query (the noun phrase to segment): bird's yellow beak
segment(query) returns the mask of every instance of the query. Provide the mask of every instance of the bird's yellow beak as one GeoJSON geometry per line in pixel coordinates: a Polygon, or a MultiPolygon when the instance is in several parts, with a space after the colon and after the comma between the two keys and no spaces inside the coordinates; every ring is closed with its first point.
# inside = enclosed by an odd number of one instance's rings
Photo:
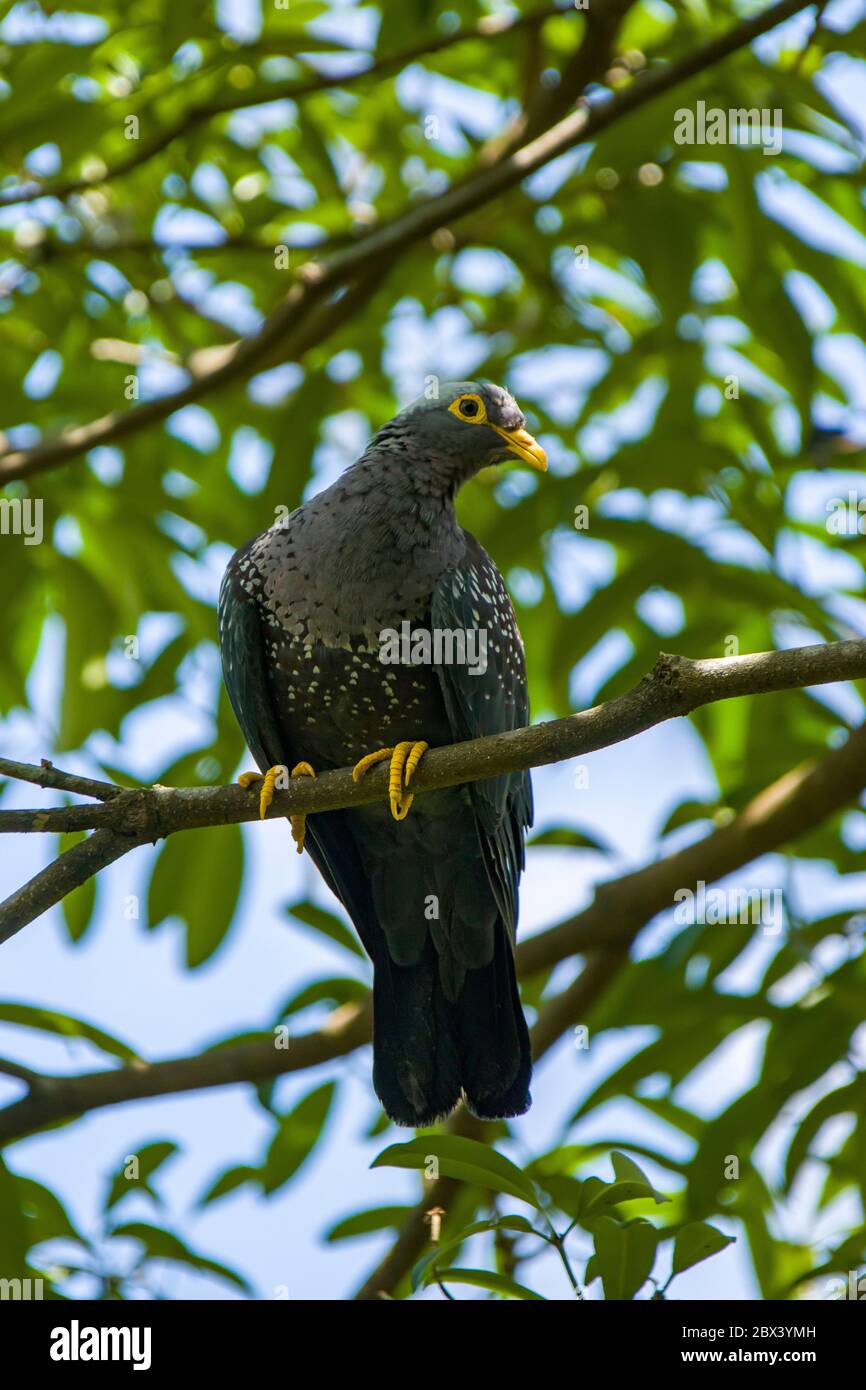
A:
{"type": "Polygon", "coordinates": [[[509,431],[495,425],[488,421],[488,425],[507,442],[512,453],[535,469],[543,472],[547,470],[547,457],[544,450],[530,433],[523,428],[509,431]]]}

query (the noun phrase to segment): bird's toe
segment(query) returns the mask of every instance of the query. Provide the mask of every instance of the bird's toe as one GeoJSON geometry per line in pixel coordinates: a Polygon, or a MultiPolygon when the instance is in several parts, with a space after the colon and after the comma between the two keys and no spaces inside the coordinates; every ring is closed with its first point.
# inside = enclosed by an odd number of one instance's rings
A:
{"type": "MultiPolygon", "coordinates": [[[[262,784],[259,797],[259,811],[260,819],[264,819],[273,800],[275,790],[278,785],[285,787],[289,773],[285,765],[275,765],[264,773],[258,772],[244,772],[238,777],[237,781],[240,786],[247,788],[260,780],[262,784]]],[[[308,763],[302,766],[309,767],[308,763]]],[[[310,775],[314,775],[310,769],[310,775]]]]}
{"type": "MultiPolygon", "coordinates": [[[[306,814],[290,815],[291,834],[300,855],[303,851],[305,842],[306,826],[306,814]]],[[[296,764],[290,773],[291,777],[305,776],[315,778],[316,774],[311,765],[304,760],[296,764]]]]}
{"type": "Polygon", "coordinates": [[[389,798],[392,815],[398,821],[405,819],[414,799],[414,794],[408,791],[408,785],[423,755],[429,746],[426,741],[410,741],[399,742],[394,750],[391,761],[389,779],[389,798]]]}
{"type": "Polygon", "coordinates": [[[394,749],[390,747],[383,747],[364,756],[358,761],[353,770],[353,779],[356,783],[361,781],[369,768],[389,757],[394,753],[394,749]]]}
{"type": "Polygon", "coordinates": [[[392,814],[395,820],[405,820],[415,795],[408,791],[408,786],[423,755],[430,745],[422,740],[407,740],[399,743],[393,748],[387,747],[376,750],[362,757],[353,769],[353,779],[358,783],[371,766],[390,757],[389,780],[389,801],[392,814]]]}

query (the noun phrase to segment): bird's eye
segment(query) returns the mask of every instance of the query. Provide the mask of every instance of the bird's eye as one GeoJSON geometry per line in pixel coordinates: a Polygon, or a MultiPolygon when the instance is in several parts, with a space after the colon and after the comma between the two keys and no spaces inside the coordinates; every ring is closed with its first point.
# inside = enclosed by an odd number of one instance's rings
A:
{"type": "Polygon", "coordinates": [[[460,418],[473,423],[482,424],[487,423],[487,413],[485,405],[482,399],[478,394],[467,394],[459,396],[448,405],[449,412],[460,418]]]}

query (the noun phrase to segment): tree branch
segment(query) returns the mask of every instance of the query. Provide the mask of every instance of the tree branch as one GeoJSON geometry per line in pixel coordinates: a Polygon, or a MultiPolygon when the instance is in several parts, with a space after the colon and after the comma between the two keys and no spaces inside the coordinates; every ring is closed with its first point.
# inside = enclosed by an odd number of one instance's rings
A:
{"type": "Polygon", "coordinates": [[[65,772],[55,767],[49,760],[43,759],[39,765],[31,765],[0,757],[0,777],[33,783],[43,788],[63,791],[96,798],[102,801],[107,801],[121,794],[123,789],[115,784],[92,779],[65,772]]]}
{"type": "MultiPolygon", "coordinates": [[[[592,949],[577,981],[542,1008],[532,1032],[534,1057],[540,1061],[571,1026],[588,1021],[591,1006],[628,958],[629,946],[642,928],[673,903],[676,889],[701,881],[712,882],[796,839],[851,803],[866,785],[866,728],[855,730],[843,747],[786,774],[761,792],[729,825],[713,831],[697,843],[620,878],[600,885],[588,907],[567,921],[522,942],[517,949],[518,973],[523,980],[573,955],[592,949]]],[[[0,1145],[10,1143],[43,1126],[116,1103],[231,1084],[259,1082],[336,1059],[369,1042],[372,1033],[370,1000],[337,1008],[319,1031],[291,1039],[287,1051],[276,1047],[273,1040],[214,1048],[196,1056],[133,1065],[75,1076],[27,1076],[30,1094],[0,1111],[0,1145]]],[[[434,1202],[429,1193],[422,1206],[447,1205],[437,1188],[434,1202]]],[[[480,1123],[461,1112],[457,1125],[480,1123]]],[[[420,1222],[423,1241],[429,1232],[420,1222]]]]}
{"type": "MultiPolygon", "coordinates": [[[[428,751],[412,781],[417,794],[570,759],[616,744],[665,721],[719,700],[866,677],[866,639],[725,658],[696,660],[662,653],[652,670],[631,691],[600,706],[554,721],[428,751]]],[[[183,830],[238,823],[258,819],[258,792],[233,785],[208,788],[119,789],[107,804],[34,811],[0,812],[0,832],[53,832],[92,829],[99,833],[73,847],[0,905],[0,944],[99,870],[133,848],[183,830]]],[[[356,783],[349,768],[325,772],[315,779],[300,779],[275,795],[267,818],[347,808],[387,798],[388,770],[383,763],[356,783]]]]}
{"type": "Polygon", "coordinates": [[[370,1001],[363,1004],[348,1004],[335,1011],[319,1031],[291,1039],[289,1049],[278,1048],[273,1041],[213,1049],[195,1057],[185,1057],[151,1064],[141,1061],[120,1068],[72,1076],[28,1075],[29,1094],[0,1111],[0,1147],[34,1129],[64,1118],[128,1101],[246,1082],[253,1078],[263,1080],[316,1066],[347,1054],[366,1043],[372,1036],[370,1001]]]}
{"type": "Polygon", "coordinates": [[[23,1065],[10,1059],[0,1058],[0,1075],[7,1076],[24,1082],[30,1090],[45,1078],[42,1075],[23,1065]]]}
{"type": "Polygon", "coordinates": [[[562,118],[570,109],[583,91],[593,80],[601,81],[612,57],[616,36],[622,22],[636,0],[608,0],[602,7],[594,4],[585,11],[586,29],[583,41],[564,63],[559,83],[550,86],[539,84],[510,131],[487,142],[482,155],[482,163],[496,162],[506,153],[520,147],[562,118]]]}
{"type": "MultiPolygon", "coordinates": [[[[0,192],[0,208],[51,197],[62,201],[74,194],[99,187],[138,168],[203,123],[219,115],[284,100],[296,101],[323,91],[346,88],[364,79],[382,79],[412,63],[473,39],[491,39],[542,24],[551,17],[574,12],[572,7],[550,4],[513,19],[503,16],[488,16],[475,25],[430,38],[372,62],[354,73],[339,75],[316,73],[310,78],[279,83],[266,83],[254,90],[248,88],[233,92],[223,83],[218,95],[206,101],[193,102],[174,125],[158,133],[151,141],[141,143],[97,178],[75,177],[41,183],[37,181],[0,192]]],[[[267,48],[260,45],[242,45],[231,52],[231,63],[241,62],[252,47],[267,57],[267,48]]],[[[121,121],[130,115],[128,98],[124,98],[121,121]]],[[[142,124],[146,122],[149,114],[147,108],[137,114],[142,124]]],[[[362,49],[352,55],[364,60],[369,57],[362,49]]]]}
{"type": "MultiPolygon", "coordinates": [[[[311,309],[348,282],[393,266],[409,249],[430,234],[493,200],[557,157],[606,130],[619,119],[711,67],[809,5],[810,0],[777,0],[776,4],[731,28],[727,33],[700,46],[678,62],[641,73],[631,83],[591,108],[584,105],[491,167],[480,166],[474,174],[437,196],[413,206],[389,223],[381,225],[352,246],[320,262],[308,261],[296,271],[296,282],[257,333],[226,349],[217,349],[217,366],[195,372],[187,385],[160,398],[117,411],[24,450],[13,450],[0,455],[0,485],[54,467],[96,447],[128,437],[232,381],[245,380],[278,343],[285,360],[301,350],[291,334],[300,330],[311,309]]],[[[305,349],[324,340],[321,332],[307,340],[305,349]]],[[[336,322],[326,318],[327,332],[336,322]]]]}

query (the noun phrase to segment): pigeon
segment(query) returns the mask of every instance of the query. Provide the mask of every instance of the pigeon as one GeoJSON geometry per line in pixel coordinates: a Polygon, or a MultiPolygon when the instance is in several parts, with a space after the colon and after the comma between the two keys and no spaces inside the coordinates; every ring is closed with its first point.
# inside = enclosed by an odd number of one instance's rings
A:
{"type": "Polygon", "coordinates": [[[257,781],[262,816],[284,780],[349,766],[358,781],[375,762],[389,761],[389,801],[290,818],[298,852],[306,848],[328,887],[345,908],[373,965],[373,1085],[389,1118],[399,1125],[425,1128],[445,1118],[462,1100],[474,1115],[487,1121],[521,1115],[530,1107],[531,1053],[514,967],[519,881],[525,863],[524,838],[534,816],[530,775],[521,771],[425,793],[413,804],[412,778],[426,750],[525,726],[530,718],[523,646],[505,583],[492,559],[455,517],[455,495],[480,469],[515,459],[543,472],[548,463],[510,392],[489,382],[439,383],[385,424],[337,481],[238,549],[224,574],[219,601],[219,635],[224,681],[236,717],[259,771],[239,778],[246,787],[257,781]]]}

